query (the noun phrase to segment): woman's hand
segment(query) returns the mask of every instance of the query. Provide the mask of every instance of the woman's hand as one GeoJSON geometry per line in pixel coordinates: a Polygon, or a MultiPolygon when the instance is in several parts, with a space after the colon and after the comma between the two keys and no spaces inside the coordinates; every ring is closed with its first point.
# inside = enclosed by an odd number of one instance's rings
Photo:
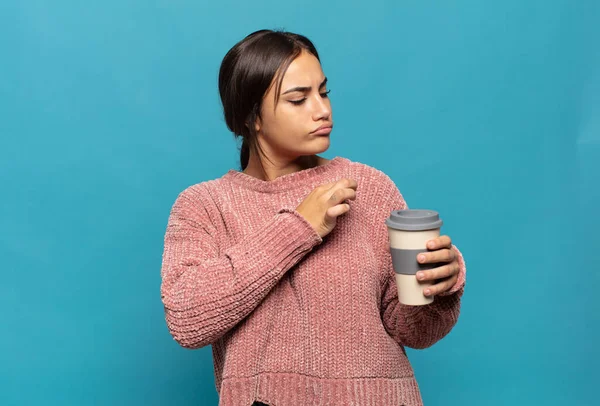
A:
{"type": "Polygon", "coordinates": [[[449,236],[444,235],[427,242],[427,248],[431,251],[422,253],[417,256],[417,261],[422,264],[431,263],[441,263],[438,267],[431,269],[417,272],[417,279],[424,282],[429,281],[434,281],[433,285],[424,289],[424,296],[434,296],[451,289],[457,281],[460,268],[456,251],[452,249],[452,242],[449,236]]]}
{"type": "Polygon", "coordinates": [[[357,182],[352,179],[343,178],[338,181],[316,187],[301,203],[296,209],[311,225],[316,232],[323,238],[332,231],[336,224],[337,217],[341,216],[350,210],[350,206],[347,201],[356,199],[357,182]]]}

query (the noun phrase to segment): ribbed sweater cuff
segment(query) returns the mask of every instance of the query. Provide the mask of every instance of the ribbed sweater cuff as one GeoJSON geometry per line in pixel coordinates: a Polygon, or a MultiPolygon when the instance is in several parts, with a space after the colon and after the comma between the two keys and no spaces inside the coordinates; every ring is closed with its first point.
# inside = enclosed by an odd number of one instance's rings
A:
{"type": "Polygon", "coordinates": [[[280,270],[287,270],[303,257],[314,247],[323,241],[310,224],[302,215],[295,210],[286,208],[278,211],[273,222],[263,235],[264,237],[258,244],[266,254],[271,256],[280,270]]]}
{"type": "Polygon", "coordinates": [[[322,242],[322,238],[317,234],[309,223],[297,211],[289,209],[281,209],[260,233],[253,233],[245,242],[236,247],[245,248],[244,253],[236,249],[229,251],[227,255],[238,260],[242,258],[248,269],[259,269],[282,274],[293,266],[315,246],[322,242]]]}

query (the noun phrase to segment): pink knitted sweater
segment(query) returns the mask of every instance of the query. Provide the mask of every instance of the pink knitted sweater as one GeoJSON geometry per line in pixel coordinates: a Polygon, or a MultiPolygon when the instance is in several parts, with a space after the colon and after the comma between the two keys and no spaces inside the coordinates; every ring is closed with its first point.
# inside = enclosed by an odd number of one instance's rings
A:
{"type": "Polygon", "coordinates": [[[197,348],[212,344],[216,385],[221,405],[249,406],[255,399],[274,406],[321,405],[422,405],[421,395],[404,347],[427,348],[443,338],[457,322],[465,280],[464,262],[460,254],[461,270],[458,281],[452,289],[425,306],[399,305],[385,222],[391,210],[406,208],[403,197],[391,179],[380,170],[338,156],[324,165],[281,176],[272,181],[263,181],[232,169],[221,178],[190,186],[178,196],[171,211],[164,241],[161,293],[168,327],[175,340],[185,348],[197,348]],[[357,198],[351,204],[350,212],[340,217],[334,230],[322,239],[295,209],[308,193],[321,184],[336,181],[345,176],[358,181],[357,198]]]}

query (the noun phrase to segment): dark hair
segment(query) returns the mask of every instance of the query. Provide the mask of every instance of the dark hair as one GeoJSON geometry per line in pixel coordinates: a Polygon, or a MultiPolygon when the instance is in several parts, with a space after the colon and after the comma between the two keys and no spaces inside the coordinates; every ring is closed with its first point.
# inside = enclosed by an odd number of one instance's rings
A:
{"type": "Polygon", "coordinates": [[[225,122],[234,135],[243,139],[240,154],[240,163],[242,170],[248,165],[250,150],[261,151],[256,138],[255,123],[260,116],[263,99],[275,78],[275,104],[278,100],[281,84],[284,75],[292,61],[304,50],[319,58],[316,48],[309,39],[301,35],[283,31],[260,30],[250,34],[231,48],[223,59],[219,72],[219,91],[224,113],[225,122]]]}

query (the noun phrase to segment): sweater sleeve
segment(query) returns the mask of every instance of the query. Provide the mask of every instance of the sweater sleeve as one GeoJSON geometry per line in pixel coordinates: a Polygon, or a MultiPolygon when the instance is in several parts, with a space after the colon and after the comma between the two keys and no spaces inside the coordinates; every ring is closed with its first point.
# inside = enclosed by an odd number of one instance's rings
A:
{"type": "Polygon", "coordinates": [[[198,203],[199,199],[188,199],[184,190],[177,198],[171,210],[166,230],[161,273],[161,294],[167,325],[174,339],[184,348],[200,348],[216,341],[254,310],[287,271],[303,258],[312,248],[323,241],[304,218],[294,210],[282,209],[264,223],[262,227],[249,233],[236,244],[228,247],[218,247],[217,230],[212,224],[205,207],[198,203]]]}
{"type": "MultiPolygon", "coordinates": [[[[457,282],[450,290],[434,297],[433,303],[420,306],[410,306],[399,303],[397,286],[387,239],[387,229],[384,224],[383,230],[385,234],[380,236],[380,241],[384,240],[381,250],[383,256],[384,278],[381,307],[381,315],[384,326],[388,333],[401,345],[417,349],[430,347],[448,334],[457,322],[460,312],[461,300],[464,290],[466,275],[466,269],[464,259],[461,252],[454,245],[453,248],[459,256],[460,270],[457,282]]],[[[388,204],[385,205],[383,216],[387,216],[392,210],[407,209],[407,205],[398,189],[388,177],[381,189],[386,191],[382,196],[389,196],[388,204]]]]}

